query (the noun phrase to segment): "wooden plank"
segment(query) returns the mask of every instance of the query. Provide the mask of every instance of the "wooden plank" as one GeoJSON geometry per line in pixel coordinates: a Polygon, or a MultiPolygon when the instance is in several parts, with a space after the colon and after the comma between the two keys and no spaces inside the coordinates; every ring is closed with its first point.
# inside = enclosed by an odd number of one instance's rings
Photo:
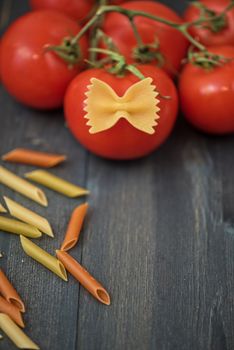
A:
{"type": "Polygon", "coordinates": [[[193,349],[216,350],[233,348],[233,331],[230,323],[233,307],[233,300],[230,287],[233,283],[233,259],[229,250],[229,274],[226,270],[226,256],[227,244],[222,225],[222,196],[221,155],[222,150],[220,140],[209,138],[180,123],[168,143],[149,158],[138,162],[120,163],[106,162],[91,156],[88,184],[93,194],[91,202],[93,209],[92,219],[89,223],[84,239],[82,262],[111,291],[112,305],[108,308],[94,302],[85,291],[81,291],[77,348],[82,350],[97,349],[193,349]],[[225,298],[229,284],[229,299],[225,298]]]}
{"type": "MultiPolygon", "coordinates": [[[[27,312],[25,316],[26,330],[40,345],[42,349],[74,348],[76,322],[79,290],[79,286],[72,280],[67,284],[26,256],[22,250],[17,237],[0,233],[0,250],[4,252],[5,257],[1,261],[2,266],[26,302],[27,312]]],[[[2,120],[0,133],[1,141],[1,154],[18,146],[34,148],[42,150],[60,152],[70,155],[67,163],[54,169],[54,173],[81,185],[85,187],[86,154],[73,139],[67,129],[65,128],[61,112],[49,113],[36,112],[28,110],[14,102],[1,88],[0,97],[1,108],[6,117],[2,120]]],[[[45,191],[49,201],[49,208],[43,208],[29,200],[1,186],[0,191],[1,197],[5,194],[49,219],[56,235],[54,240],[44,236],[38,244],[52,254],[61,244],[69,217],[72,209],[82,201],[69,199],[49,191],[45,191]]],[[[21,175],[33,168],[19,165],[7,165],[8,168],[21,175]]],[[[75,250],[74,255],[79,259],[81,247],[75,250]]],[[[4,350],[12,349],[11,345],[6,346],[4,342],[4,350]]]]}
{"type": "MultiPolygon", "coordinates": [[[[26,304],[25,322],[26,326],[25,330],[42,349],[74,349],[76,334],[76,326],[79,291],[79,286],[71,278],[67,284],[25,255],[21,248],[18,238],[0,232],[0,251],[4,252],[4,257],[0,261],[2,267],[16,287],[26,304]]],[[[0,134],[1,144],[0,150],[2,154],[16,147],[27,147],[42,150],[60,152],[69,155],[67,163],[58,167],[53,172],[85,187],[86,167],[86,153],[71,136],[64,123],[62,110],[50,113],[39,112],[28,109],[13,101],[13,99],[0,86],[1,122],[0,134]]],[[[43,215],[47,217],[51,223],[55,233],[55,240],[45,236],[37,243],[51,254],[61,245],[71,210],[83,200],[74,200],[46,191],[49,201],[49,208],[44,208],[0,185],[0,195],[7,195],[43,215]]],[[[11,21],[27,8],[27,1],[22,1],[20,5],[14,1],[11,21]]],[[[19,165],[5,165],[10,169],[21,175],[33,168],[19,165]]],[[[0,348],[6,350],[16,349],[5,337],[0,343],[0,348]]],[[[81,246],[74,251],[74,256],[79,259],[81,252],[81,246]]]]}

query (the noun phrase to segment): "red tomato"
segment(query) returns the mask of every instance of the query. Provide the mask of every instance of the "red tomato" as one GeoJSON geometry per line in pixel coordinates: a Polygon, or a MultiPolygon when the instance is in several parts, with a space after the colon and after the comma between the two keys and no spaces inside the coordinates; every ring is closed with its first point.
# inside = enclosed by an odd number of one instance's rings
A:
{"type": "Polygon", "coordinates": [[[30,5],[32,9],[36,10],[40,10],[47,9],[56,10],[68,15],[76,20],[80,21],[86,18],[90,12],[95,3],[95,0],[30,0],[30,5]]]}
{"type": "Polygon", "coordinates": [[[160,102],[159,105],[160,108],[158,124],[155,129],[155,133],[151,135],[141,131],[132,126],[129,122],[122,118],[110,129],[93,134],[89,132],[90,127],[87,124],[86,113],[84,110],[84,101],[86,98],[85,94],[90,83],[90,79],[94,77],[103,81],[111,86],[118,96],[123,96],[127,89],[139,80],[135,75],[128,73],[123,77],[115,76],[101,69],[91,69],[83,72],[76,77],[70,84],[65,97],[65,114],[68,125],[73,134],[81,144],[97,155],[113,159],[131,159],[144,156],[156,149],[167,139],[174,125],[176,119],[178,104],[177,91],[172,81],[165,72],[158,68],[147,65],[142,65],[138,67],[145,77],[151,77],[160,94],[165,95],[169,95],[172,99],[167,99],[159,97],[160,102]]]}
{"type": "MultiPolygon", "coordinates": [[[[209,69],[205,69],[190,63],[186,64],[181,74],[179,82],[179,88],[182,110],[186,118],[190,122],[196,127],[208,133],[221,134],[230,133],[234,132],[234,77],[234,61],[230,61],[222,66],[209,69]]],[[[234,57],[234,47],[228,46],[211,47],[210,51],[216,54],[233,59],[234,57]]]]}
{"type": "MultiPolygon", "coordinates": [[[[135,17],[135,21],[138,31],[141,36],[144,43],[147,44],[152,44],[157,39],[160,44],[160,49],[165,59],[164,69],[168,72],[173,75],[180,69],[181,62],[185,55],[188,47],[188,42],[180,32],[168,26],[141,16],[135,17]]],[[[104,21],[103,28],[104,32],[113,39],[113,41],[120,51],[127,59],[131,63],[134,61],[133,56],[133,51],[137,44],[133,31],[128,18],[123,15],[116,12],[109,13],[104,21]]],[[[133,1],[124,3],[121,7],[132,10],[138,10],[147,12],[153,15],[158,16],[177,23],[182,23],[182,19],[172,10],[166,6],[158,2],[148,1],[133,1]]]]}
{"type": "MultiPolygon", "coordinates": [[[[112,0],[109,2],[113,5],[119,5],[127,1],[125,0],[112,0]]],[[[128,0],[130,1],[132,0],[128,0]]]]}
{"type": "MultiPolygon", "coordinates": [[[[2,53],[0,69],[2,81],[9,93],[19,101],[29,106],[41,109],[48,109],[57,108],[62,105],[66,88],[70,82],[82,68],[83,62],[74,66],[73,68],[69,68],[68,64],[51,51],[45,51],[45,45],[59,45],[64,37],[71,35],[75,35],[80,29],[76,22],[68,17],[58,12],[48,11],[44,10],[29,13],[16,20],[9,28],[2,38],[2,53]]],[[[79,42],[82,54],[86,57],[87,49],[87,38],[83,37],[79,42]]]]}
{"type": "MultiPolygon", "coordinates": [[[[200,40],[200,42],[207,46],[226,45],[234,45],[234,7],[227,13],[226,17],[227,23],[226,27],[219,32],[215,33],[211,29],[203,28],[201,26],[193,26],[189,29],[192,35],[200,40]]],[[[200,3],[204,4],[208,8],[218,14],[222,12],[230,4],[230,0],[201,0],[200,3]]],[[[187,22],[191,22],[198,19],[200,14],[200,10],[195,6],[192,3],[187,9],[185,13],[184,17],[187,22]]]]}

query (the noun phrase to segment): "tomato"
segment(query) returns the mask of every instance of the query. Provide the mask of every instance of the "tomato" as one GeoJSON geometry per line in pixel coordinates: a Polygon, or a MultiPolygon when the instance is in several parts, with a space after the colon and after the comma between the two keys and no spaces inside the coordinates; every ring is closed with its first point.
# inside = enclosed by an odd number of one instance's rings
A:
{"type": "MultiPolygon", "coordinates": [[[[69,83],[82,68],[83,62],[70,68],[67,63],[51,51],[45,51],[46,45],[59,45],[64,37],[75,34],[81,29],[76,22],[65,15],[57,12],[43,10],[29,13],[21,17],[12,24],[2,38],[2,53],[0,69],[2,81],[9,93],[22,103],[29,106],[41,109],[48,109],[57,108],[62,105],[65,91],[69,83]]],[[[79,42],[82,55],[85,57],[87,53],[87,38],[83,37],[79,42]]]]}
{"type": "Polygon", "coordinates": [[[95,0],[30,0],[30,5],[33,10],[39,10],[48,9],[60,11],[65,14],[75,19],[76,20],[80,21],[86,18],[92,9],[92,8],[95,4],[95,0]]]}
{"type": "MultiPolygon", "coordinates": [[[[165,62],[163,68],[173,76],[180,68],[181,62],[186,54],[188,43],[182,34],[177,30],[166,25],[144,17],[140,16],[134,18],[138,31],[142,38],[144,44],[151,44],[157,40],[158,40],[161,53],[163,54],[165,62]]],[[[103,29],[106,34],[111,37],[114,43],[120,51],[127,59],[131,64],[134,60],[134,49],[136,48],[137,44],[133,31],[128,18],[123,15],[116,12],[112,12],[107,15],[103,24],[103,29]]],[[[130,1],[132,2],[127,2],[121,5],[121,7],[131,10],[138,10],[147,12],[153,15],[158,16],[177,23],[182,23],[182,19],[172,10],[166,6],[158,2],[148,1],[130,1]]]]}
{"type": "MultiPolygon", "coordinates": [[[[94,134],[90,134],[90,128],[87,124],[86,113],[84,109],[87,91],[91,78],[95,78],[101,80],[109,85],[115,92],[119,96],[123,96],[129,88],[140,79],[131,73],[127,73],[124,77],[119,77],[111,74],[102,69],[93,69],[87,70],[78,75],[71,83],[68,88],[65,98],[65,114],[68,126],[77,140],[90,151],[100,156],[112,159],[129,159],[138,158],[146,155],[159,147],[168,137],[174,125],[177,114],[178,103],[177,92],[173,82],[165,72],[158,68],[148,65],[142,65],[137,68],[143,73],[145,77],[151,77],[160,94],[170,96],[170,99],[159,97],[160,117],[154,133],[150,135],[142,131],[137,129],[126,120],[122,118],[113,126],[107,130],[102,131],[94,134]]],[[[105,105],[104,95],[100,103],[105,105]]],[[[142,96],[137,97],[138,102],[142,96]]]]}
{"type": "MultiPolygon", "coordinates": [[[[234,8],[227,12],[226,17],[227,25],[222,29],[218,32],[215,32],[210,29],[205,28],[201,26],[193,26],[189,29],[192,35],[200,40],[200,42],[207,46],[226,45],[234,45],[234,8]]],[[[230,3],[230,0],[201,0],[200,3],[204,5],[209,9],[213,11],[217,14],[221,13],[230,3]]],[[[192,3],[187,9],[184,15],[185,21],[191,22],[198,19],[200,14],[200,10],[195,6],[192,3]]],[[[205,27],[207,24],[205,22],[205,27]]]]}
{"type": "MultiPolygon", "coordinates": [[[[109,2],[113,5],[119,5],[127,1],[125,0],[112,0],[109,2]]],[[[132,0],[128,0],[130,1],[132,0]]]]}
{"type": "MultiPolygon", "coordinates": [[[[234,61],[231,60],[221,66],[209,69],[205,69],[190,63],[186,64],[181,74],[179,81],[179,90],[182,110],[187,120],[200,130],[210,133],[217,134],[224,134],[234,132],[234,85],[233,81],[234,75],[234,61]]],[[[225,57],[233,59],[234,57],[234,47],[228,46],[220,46],[216,47],[211,47],[209,51],[225,57]]]]}

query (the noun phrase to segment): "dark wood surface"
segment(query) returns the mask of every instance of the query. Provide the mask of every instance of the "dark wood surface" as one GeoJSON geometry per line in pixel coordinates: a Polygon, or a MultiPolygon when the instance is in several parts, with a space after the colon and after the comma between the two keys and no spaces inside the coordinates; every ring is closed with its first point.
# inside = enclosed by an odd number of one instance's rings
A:
{"type": "MultiPolygon", "coordinates": [[[[55,169],[55,173],[90,189],[91,193],[89,200],[90,209],[79,245],[71,252],[110,292],[112,302],[110,308],[98,303],[71,276],[67,284],[25,255],[16,236],[0,233],[0,251],[5,254],[0,263],[26,303],[27,311],[25,315],[26,332],[44,350],[234,350],[234,329],[233,325],[234,307],[234,169],[234,137],[209,137],[194,131],[181,117],[170,139],[156,152],[146,159],[132,162],[113,162],[100,159],[86,152],[72,137],[64,124],[62,112],[44,113],[30,110],[13,101],[1,85],[0,90],[0,154],[19,146],[32,147],[47,151],[58,151],[69,155],[69,162],[55,169]]],[[[53,226],[56,235],[54,240],[44,236],[40,241],[40,245],[52,254],[61,243],[71,210],[83,200],[70,200],[46,190],[51,205],[46,209],[1,186],[0,195],[6,194],[47,217],[53,226]]],[[[5,15],[1,16],[2,32],[9,22],[27,10],[26,1],[0,0],[1,10],[5,6],[5,15]]],[[[185,1],[163,1],[181,12],[185,5],[185,1]]],[[[0,350],[14,350],[14,346],[5,337],[0,343],[0,350]]],[[[30,167],[11,165],[10,169],[23,175],[30,167]]]]}

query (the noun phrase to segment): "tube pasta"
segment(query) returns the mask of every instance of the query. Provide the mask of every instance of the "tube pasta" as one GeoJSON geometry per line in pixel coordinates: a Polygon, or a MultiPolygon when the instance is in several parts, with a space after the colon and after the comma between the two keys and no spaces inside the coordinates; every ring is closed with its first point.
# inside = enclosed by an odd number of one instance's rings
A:
{"type": "Polygon", "coordinates": [[[58,258],[64,265],[67,270],[99,301],[107,305],[110,305],[110,297],[106,290],[102,287],[102,285],[91,276],[88,271],[87,271],[73,258],[67,253],[65,251],[57,250],[56,253],[58,258]]]}
{"type": "Polygon", "coordinates": [[[5,202],[7,207],[9,211],[12,216],[25,222],[30,225],[34,226],[42,232],[46,234],[51,237],[54,237],[52,229],[47,219],[24,207],[18,203],[12,200],[7,197],[4,197],[5,202]]]}
{"type": "Polygon", "coordinates": [[[13,322],[9,316],[3,313],[0,313],[0,328],[12,341],[19,349],[24,349],[39,350],[39,348],[22,330],[13,322]]]}
{"type": "Polygon", "coordinates": [[[45,251],[28,239],[23,236],[20,236],[21,243],[24,251],[25,251],[25,253],[38,262],[54,273],[65,281],[67,281],[67,276],[66,271],[62,263],[57,259],[56,258],[45,251]]]}
{"type": "Polygon", "coordinates": [[[41,233],[37,228],[30,225],[26,223],[13,219],[1,216],[0,217],[0,230],[10,233],[27,236],[28,237],[33,238],[37,238],[41,237],[42,234],[41,233]]]}
{"type": "Polygon", "coordinates": [[[52,154],[43,152],[42,152],[21,148],[17,148],[13,150],[2,156],[2,160],[9,162],[19,163],[37,166],[39,167],[48,168],[55,166],[60,163],[67,159],[65,155],[52,154]]]}
{"type": "Polygon", "coordinates": [[[78,241],[83,222],[88,208],[88,203],[85,203],[81,205],[77,207],[76,207],[72,213],[67,229],[64,240],[61,247],[61,250],[67,251],[73,247],[75,246],[78,241]]]}
{"type": "Polygon", "coordinates": [[[52,174],[47,171],[41,170],[36,170],[25,174],[26,178],[36,182],[64,195],[70,197],[76,197],[83,196],[89,194],[89,191],[85,189],[75,185],[67,181],[52,174]]]}
{"type": "Polygon", "coordinates": [[[1,183],[20,193],[25,196],[44,206],[48,205],[46,196],[45,195],[43,191],[29,182],[21,178],[15,174],[11,172],[5,168],[1,166],[0,167],[0,183],[1,183]]]}
{"type": "Polygon", "coordinates": [[[4,313],[6,314],[15,322],[21,327],[24,328],[24,322],[23,322],[21,314],[19,309],[12,304],[7,301],[2,297],[0,295],[0,313],[4,313]]]}
{"type": "Polygon", "coordinates": [[[25,306],[22,300],[13,286],[8,279],[4,273],[2,269],[0,269],[0,292],[5,298],[8,302],[12,304],[16,307],[22,312],[25,312],[25,306]]]}
{"type": "Polygon", "coordinates": [[[7,212],[5,208],[0,204],[0,213],[6,213],[7,212]]]}

